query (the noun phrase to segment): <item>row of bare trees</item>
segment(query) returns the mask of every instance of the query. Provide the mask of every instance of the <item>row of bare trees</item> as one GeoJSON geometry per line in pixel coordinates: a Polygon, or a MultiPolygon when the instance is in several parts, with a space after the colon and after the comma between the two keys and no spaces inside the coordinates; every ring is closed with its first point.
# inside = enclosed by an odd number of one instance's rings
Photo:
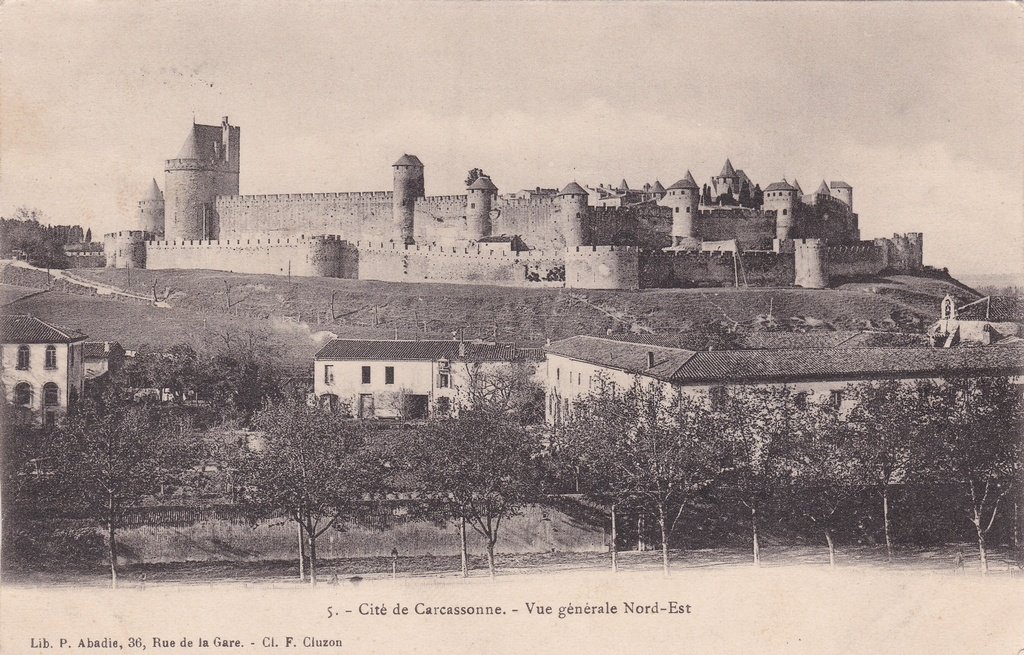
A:
{"type": "Polygon", "coordinates": [[[575,478],[581,490],[612,508],[614,567],[616,518],[624,512],[643,515],[659,530],[664,568],[668,571],[671,536],[716,494],[744,508],[754,562],[759,562],[764,508],[787,503],[827,544],[834,563],[836,529],[856,511],[854,499],[873,489],[881,506],[888,553],[893,551],[891,499],[895,488],[908,484],[951,484],[961,491],[978,544],[983,571],[987,569],[988,540],[1002,510],[1017,502],[1022,485],[1021,392],[1006,379],[950,379],[941,384],[884,382],[854,384],[842,389],[843,402],[817,402],[787,388],[736,387],[714,403],[698,394],[668,393],[663,386],[638,383],[617,393],[611,385],[579,400],[552,430],[526,425],[506,412],[472,408],[417,424],[370,422],[347,418],[345,412],[317,406],[300,394],[267,399],[252,417],[253,436],[241,441],[216,442],[199,437],[186,412],[132,402],[130,390],[116,384],[83,401],[60,426],[25,439],[4,439],[4,526],[10,525],[8,511],[30,486],[41,487],[44,502],[79,507],[106,529],[112,582],[117,578],[117,532],[124,509],[151,499],[157,486],[169,480],[183,487],[197,482],[204,461],[217,460],[233,471],[239,500],[254,521],[285,515],[299,523],[312,582],[317,578],[317,539],[394,492],[410,492],[422,514],[454,523],[461,531],[463,571],[467,572],[466,529],[474,530],[484,539],[491,574],[501,527],[528,503],[542,503],[561,479],[575,478]]]}
{"type": "Polygon", "coordinates": [[[736,501],[749,512],[750,543],[755,564],[760,562],[760,515],[764,507],[788,502],[791,511],[820,532],[829,548],[830,563],[835,563],[834,535],[838,524],[849,521],[854,498],[873,489],[881,506],[887,555],[893,557],[891,498],[896,487],[909,484],[955,485],[962,493],[977,540],[983,572],[988,570],[988,538],[1003,508],[1019,502],[1022,471],[1022,398],[1020,389],[1005,378],[952,378],[942,383],[887,381],[851,384],[835,393],[828,402],[816,402],[788,387],[734,387],[714,403],[700,394],[666,392],[664,385],[636,383],[624,392],[616,392],[613,385],[598,385],[599,390],[577,401],[552,436],[552,449],[561,465],[586,481],[587,492],[611,505],[613,514],[624,506],[653,518],[660,529],[664,569],[669,570],[669,542],[680,518],[710,493],[736,501]]]}

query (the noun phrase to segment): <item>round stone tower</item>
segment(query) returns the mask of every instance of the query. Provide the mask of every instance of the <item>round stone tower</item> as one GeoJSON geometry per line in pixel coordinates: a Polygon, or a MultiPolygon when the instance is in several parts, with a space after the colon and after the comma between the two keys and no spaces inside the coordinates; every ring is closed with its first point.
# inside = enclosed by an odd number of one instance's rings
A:
{"type": "Polygon", "coordinates": [[[162,236],[164,232],[164,199],[163,194],[160,190],[154,178],[143,200],[138,203],[138,228],[155,236],[162,236]]]}
{"type": "Polygon", "coordinates": [[[396,241],[405,244],[411,244],[414,240],[414,212],[416,199],[425,197],[424,174],[424,166],[415,155],[404,154],[401,158],[393,164],[394,173],[393,194],[393,233],[396,241]]]}
{"type": "Polygon", "coordinates": [[[214,202],[217,195],[237,195],[239,190],[240,128],[229,125],[228,118],[224,117],[220,126],[194,124],[177,157],[166,161],[164,229],[165,240],[196,240],[215,239],[219,237],[219,225],[214,202]]]}
{"type": "Polygon", "coordinates": [[[103,241],[107,268],[146,268],[146,241],[149,235],[145,232],[137,230],[132,230],[105,234],[103,241]]]}
{"type": "Polygon", "coordinates": [[[820,289],[827,288],[829,283],[828,264],[828,253],[826,243],[823,239],[799,239],[794,242],[795,270],[795,284],[800,287],[820,289]]]}
{"type": "Polygon", "coordinates": [[[467,221],[467,239],[476,240],[491,235],[491,229],[490,214],[493,200],[497,192],[497,188],[487,176],[480,176],[467,187],[466,217],[467,221]]]}
{"type": "Polygon", "coordinates": [[[671,233],[673,246],[691,246],[696,247],[699,243],[699,234],[697,225],[700,196],[700,189],[688,170],[686,176],[673,184],[669,187],[665,196],[660,200],[659,204],[670,208],[672,212],[672,224],[671,233]]]}
{"type": "Polygon", "coordinates": [[[555,197],[561,213],[561,225],[566,248],[572,248],[584,245],[584,224],[588,211],[588,192],[575,182],[571,182],[555,197]]]}
{"type": "Polygon", "coordinates": [[[776,239],[783,240],[793,238],[793,228],[795,224],[795,213],[798,200],[798,190],[784,179],[783,181],[770,184],[764,191],[763,210],[772,210],[776,212],[776,239]]]}

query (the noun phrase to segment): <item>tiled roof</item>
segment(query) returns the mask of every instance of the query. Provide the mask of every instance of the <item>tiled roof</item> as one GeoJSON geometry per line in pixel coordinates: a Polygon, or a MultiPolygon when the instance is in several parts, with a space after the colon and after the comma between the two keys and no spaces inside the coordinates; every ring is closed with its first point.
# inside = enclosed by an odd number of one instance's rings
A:
{"type": "Polygon", "coordinates": [[[696,353],[688,350],[586,336],[576,336],[550,344],[544,350],[548,353],[637,373],[642,373],[662,379],[668,378],[696,353]],[[648,368],[648,352],[654,353],[654,367],[648,368]]]}
{"type": "Polygon", "coordinates": [[[651,190],[656,193],[660,193],[666,191],[665,187],[659,182],[661,181],[656,180],[651,190]]]}
{"type": "Polygon", "coordinates": [[[783,181],[771,183],[764,191],[794,190],[797,189],[784,180],[783,181]]]}
{"type": "Polygon", "coordinates": [[[1019,345],[1005,345],[968,348],[843,347],[767,350],[729,350],[698,352],[615,341],[596,337],[578,336],[558,342],[546,348],[546,352],[681,384],[735,381],[786,381],[812,379],[858,379],[876,377],[900,377],[941,376],[952,373],[998,374],[1024,374],[1024,348],[1019,345]],[[655,352],[655,367],[647,368],[647,352],[655,352]]]}
{"type": "Polygon", "coordinates": [[[736,173],[728,157],[719,176],[720,177],[735,177],[736,173]]]}
{"type": "Polygon", "coordinates": [[[564,187],[558,195],[588,195],[588,192],[584,189],[576,182],[572,182],[564,187]]]}
{"type": "Polygon", "coordinates": [[[686,175],[681,179],[670,186],[669,189],[697,189],[699,188],[689,170],[686,175]]]}
{"type": "Polygon", "coordinates": [[[422,162],[414,155],[407,154],[403,154],[392,166],[398,166],[402,165],[409,166],[414,166],[423,167],[422,162]]]}
{"type": "Polygon", "coordinates": [[[314,357],[319,360],[359,360],[436,361],[441,359],[477,361],[543,361],[544,357],[543,351],[538,348],[522,348],[510,343],[486,344],[465,342],[466,353],[461,357],[459,353],[459,341],[415,341],[336,339],[327,343],[314,357]]]}
{"type": "Polygon", "coordinates": [[[475,181],[466,188],[472,190],[494,191],[498,189],[487,176],[478,176],[475,181]]]}
{"type": "Polygon", "coordinates": [[[834,189],[837,188],[841,188],[852,189],[852,186],[848,184],[844,181],[832,181],[829,186],[834,189]]]}
{"type": "Polygon", "coordinates": [[[822,195],[831,196],[831,193],[827,184],[823,179],[821,184],[817,189],[816,193],[822,195]]]}
{"type": "Polygon", "coordinates": [[[86,336],[74,330],[56,326],[29,315],[2,315],[0,319],[0,342],[10,344],[69,343],[85,340],[86,336]]]}
{"type": "Polygon", "coordinates": [[[87,342],[83,344],[83,357],[90,359],[104,359],[108,357],[111,351],[121,348],[120,344],[116,341],[112,342],[87,342]]]}
{"type": "Polygon", "coordinates": [[[1013,296],[990,296],[987,301],[981,301],[964,308],[958,309],[957,316],[958,320],[966,320],[1000,322],[1013,322],[1024,323],[1024,302],[1013,296]]]}

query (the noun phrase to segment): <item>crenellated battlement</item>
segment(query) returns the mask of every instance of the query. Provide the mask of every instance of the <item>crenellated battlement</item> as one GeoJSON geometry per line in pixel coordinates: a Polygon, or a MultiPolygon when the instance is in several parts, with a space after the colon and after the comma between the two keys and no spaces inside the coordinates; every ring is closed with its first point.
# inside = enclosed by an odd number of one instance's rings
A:
{"type": "Polygon", "coordinates": [[[139,238],[144,239],[152,233],[142,230],[125,230],[103,234],[105,239],[110,239],[139,238]]]}
{"type": "Polygon", "coordinates": [[[555,206],[557,201],[555,196],[539,196],[528,198],[503,198],[494,204],[496,208],[513,207],[525,207],[536,206],[551,207],[555,206]]]}
{"type": "Polygon", "coordinates": [[[221,170],[226,168],[222,163],[212,160],[190,159],[170,159],[165,161],[165,170],[195,170],[206,171],[221,170]]]}
{"type": "Polygon", "coordinates": [[[234,204],[238,205],[256,203],[307,202],[330,200],[371,201],[390,202],[393,193],[389,191],[373,191],[371,192],[334,192],[290,194],[269,194],[217,196],[215,201],[219,204],[229,205],[234,204]]]}

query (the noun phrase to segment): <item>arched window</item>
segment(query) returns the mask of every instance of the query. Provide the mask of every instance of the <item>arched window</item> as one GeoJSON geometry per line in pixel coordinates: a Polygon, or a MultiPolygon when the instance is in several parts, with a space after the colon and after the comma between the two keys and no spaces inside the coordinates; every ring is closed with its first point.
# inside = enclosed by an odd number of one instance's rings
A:
{"type": "Polygon", "coordinates": [[[47,345],[45,352],[45,368],[50,369],[57,369],[57,356],[56,347],[53,345],[47,345]]]}
{"type": "Polygon", "coordinates": [[[45,406],[58,406],[60,403],[58,384],[51,382],[44,384],[43,391],[43,401],[45,406]]]}
{"type": "Polygon", "coordinates": [[[788,209],[783,208],[782,213],[783,215],[787,215],[788,213],[788,209]]]}
{"type": "Polygon", "coordinates": [[[17,364],[17,369],[24,370],[29,369],[30,355],[30,350],[28,345],[20,345],[18,349],[17,364]]]}
{"type": "Polygon", "coordinates": [[[19,406],[29,406],[32,404],[33,392],[31,385],[25,382],[23,382],[16,385],[15,390],[15,404],[19,406]]]}

